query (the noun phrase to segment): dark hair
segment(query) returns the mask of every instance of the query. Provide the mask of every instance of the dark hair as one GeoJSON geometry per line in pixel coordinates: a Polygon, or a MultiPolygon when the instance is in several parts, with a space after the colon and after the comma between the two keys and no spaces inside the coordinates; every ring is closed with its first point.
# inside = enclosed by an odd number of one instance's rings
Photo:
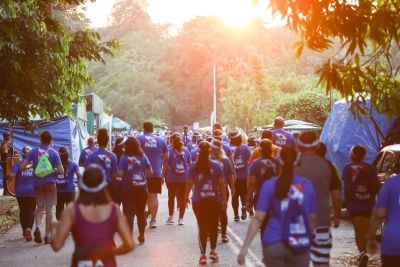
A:
{"type": "Polygon", "coordinates": [[[206,141],[210,143],[213,139],[213,137],[211,136],[207,136],[206,139],[206,141]]]}
{"type": "Polygon", "coordinates": [[[109,137],[107,129],[103,128],[100,128],[97,133],[97,141],[100,147],[105,147],[107,146],[109,141],[109,137]]]}
{"type": "Polygon", "coordinates": [[[213,126],[213,130],[219,129],[217,130],[222,130],[222,128],[220,124],[219,123],[215,123],[213,126]]]}
{"type": "Polygon", "coordinates": [[[95,139],[93,137],[89,137],[87,141],[87,145],[90,146],[91,146],[95,145],[95,139]]]}
{"type": "Polygon", "coordinates": [[[196,141],[197,145],[198,145],[202,142],[206,141],[204,140],[206,139],[200,138],[196,141]]]}
{"type": "Polygon", "coordinates": [[[177,137],[181,137],[181,134],[177,132],[173,132],[169,138],[169,145],[172,146],[173,146],[174,142],[174,141],[177,137]]]}
{"type": "Polygon", "coordinates": [[[283,128],[285,125],[284,119],[281,117],[279,116],[275,118],[274,123],[274,128],[283,128]]]}
{"type": "Polygon", "coordinates": [[[173,141],[172,145],[175,150],[179,151],[183,148],[184,144],[183,145],[182,139],[180,135],[179,135],[175,137],[173,141]]]}
{"type": "Polygon", "coordinates": [[[322,142],[319,142],[317,146],[315,151],[317,155],[318,155],[324,158],[326,157],[327,149],[326,145],[322,142]]]}
{"type": "Polygon", "coordinates": [[[211,147],[209,142],[204,141],[199,144],[199,151],[197,163],[196,168],[196,172],[199,173],[209,173],[211,168],[210,163],[209,157],[210,153],[210,149],[211,147]]]}
{"type": "Polygon", "coordinates": [[[270,130],[263,130],[261,135],[261,139],[267,139],[272,140],[273,136],[272,131],[270,130]]]}
{"type": "Polygon", "coordinates": [[[128,137],[124,145],[125,147],[125,154],[128,156],[133,156],[137,155],[139,156],[143,156],[143,151],[139,142],[135,137],[128,137]]]}
{"type": "Polygon", "coordinates": [[[242,143],[242,139],[241,135],[237,136],[238,134],[238,132],[236,131],[234,132],[230,132],[230,143],[235,146],[240,146],[242,143]]]}
{"type": "Polygon", "coordinates": [[[259,148],[260,146],[260,152],[262,156],[267,158],[271,158],[272,154],[272,142],[268,139],[263,139],[260,143],[259,148]]]}
{"type": "Polygon", "coordinates": [[[200,137],[201,139],[201,135],[197,132],[194,132],[192,138],[192,142],[196,142],[200,137]]]}
{"type": "MultiPolygon", "coordinates": [[[[83,205],[99,205],[106,204],[112,202],[112,200],[107,187],[102,190],[98,192],[87,192],[83,190],[80,190],[79,196],[76,202],[83,205]]],[[[99,185],[103,181],[104,177],[104,173],[102,169],[97,165],[92,164],[87,167],[83,173],[82,182],[90,188],[93,188],[99,185]]]]}
{"type": "Polygon", "coordinates": [[[215,129],[212,134],[214,137],[218,137],[223,135],[223,132],[219,129],[215,129]]]}
{"type": "Polygon", "coordinates": [[[53,139],[53,138],[50,132],[48,131],[43,131],[40,135],[40,139],[42,144],[46,145],[50,144],[53,139]]]}
{"type": "Polygon", "coordinates": [[[350,152],[351,160],[354,161],[360,161],[364,160],[364,159],[366,155],[367,151],[365,147],[361,145],[356,145],[352,147],[350,152]]]}
{"type": "Polygon", "coordinates": [[[275,188],[275,194],[276,198],[281,199],[287,198],[289,190],[293,180],[294,164],[296,160],[297,156],[297,152],[293,146],[283,146],[280,152],[280,157],[283,162],[283,164],[280,169],[280,173],[277,180],[275,188]]]}
{"type": "Polygon", "coordinates": [[[22,151],[21,155],[22,153],[22,158],[25,159],[28,154],[31,150],[31,147],[27,146],[25,146],[25,148],[24,146],[22,150],[21,153],[22,151]]]}
{"type": "Polygon", "coordinates": [[[148,133],[152,133],[154,131],[154,127],[153,123],[149,122],[144,122],[143,124],[143,128],[144,132],[148,133]]]}
{"type": "Polygon", "coordinates": [[[122,137],[118,137],[115,142],[115,143],[112,151],[117,157],[119,163],[119,160],[124,153],[124,147],[121,143],[123,142],[124,138],[122,137]]]}
{"type": "Polygon", "coordinates": [[[62,165],[64,169],[64,173],[66,173],[68,171],[69,167],[69,153],[68,148],[63,146],[59,148],[59,153],[62,165]]]}

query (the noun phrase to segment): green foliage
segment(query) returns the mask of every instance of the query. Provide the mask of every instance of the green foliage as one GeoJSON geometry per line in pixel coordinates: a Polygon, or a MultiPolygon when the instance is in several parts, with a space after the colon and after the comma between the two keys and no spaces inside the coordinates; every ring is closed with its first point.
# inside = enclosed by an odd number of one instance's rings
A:
{"type": "MultiPolygon", "coordinates": [[[[0,3],[0,82],[1,86],[0,95],[0,118],[6,119],[12,122],[18,119],[28,120],[30,116],[39,115],[46,118],[54,117],[62,113],[69,113],[72,109],[72,104],[78,102],[79,94],[83,92],[84,86],[92,81],[87,70],[87,61],[95,61],[104,62],[102,57],[104,54],[111,55],[111,49],[117,47],[117,43],[112,41],[102,43],[98,34],[87,28],[83,22],[81,27],[74,29],[71,24],[66,24],[59,18],[61,14],[76,14],[75,7],[85,2],[81,0],[48,1],[32,0],[27,1],[19,0],[15,1],[5,0],[0,3]]],[[[79,16],[70,16],[77,19],[79,16]]],[[[79,25],[79,21],[74,21],[79,25]]]]}
{"type": "Polygon", "coordinates": [[[296,56],[300,57],[305,48],[320,52],[329,50],[337,39],[342,46],[336,56],[327,60],[319,70],[320,82],[324,84],[327,92],[333,89],[337,89],[341,95],[350,101],[354,112],[368,113],[363,104],[366,98],[370,98],[373,107],[388,116],[400,116],[400,96],[399,92],[400,82],[398,78],[400,67],[398,59],[394,56],[399,49],[400,31],[400,1],[380,1],[366,0],[356,1],[318,0],[304,1],[297,0],[291,1],[271,0],[270,5],[274,13],[279,12],[287,23],[290,29],[301,35],[300,41],[295,46],[296,56]]]}

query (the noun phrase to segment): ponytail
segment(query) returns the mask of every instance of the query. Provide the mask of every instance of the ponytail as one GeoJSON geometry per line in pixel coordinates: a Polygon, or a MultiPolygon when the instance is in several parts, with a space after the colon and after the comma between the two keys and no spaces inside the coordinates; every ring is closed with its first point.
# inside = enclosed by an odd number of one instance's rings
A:
{"type": "Polygon", "coordinates": [[[209,143],[205,141],[204,141],[199,144],[199,153],[196,168],[196,172],[199,173],[209,173],[210,171],[211,165],[210,167],[210,162],[209,158],[211,147],[209,143]]]}
{"type": "Polygon", "coordinates": [[[289,190],[293,181],[294,171],[294,163],[297,157],[297,152],[293,146],[284,146],[280,152],[279,159],[282,165],[278,179],[276,183],[275,190],[275,195],[280,201],[288,196],[289,190]]]}
{"type": "Polygon", "coordinates": [[[271,141],[267,139],[263,139],[260,143],[260,152],[263,157],[267,158],[271,158],[272,154],[272,143],[271,141]]]}
{"type": "Polygon", "coordinates": [[[62,147],[59,149],[59,153],[62,165],[65,173],[68,171],[69,167],[69,152],[67,148],[66,147],[62,147]]]}

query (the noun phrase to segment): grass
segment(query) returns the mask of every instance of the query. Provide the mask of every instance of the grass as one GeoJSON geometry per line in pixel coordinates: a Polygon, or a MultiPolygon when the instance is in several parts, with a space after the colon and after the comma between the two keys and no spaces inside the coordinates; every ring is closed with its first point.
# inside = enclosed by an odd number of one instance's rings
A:
{"type": "Polygon", "coordinates": [[[11,227],[19,222],[19,213],[16,199],[15,198],[7,197],[1,197],[0,200],[0,235],[2,235],[10,229],[11,227]]]}

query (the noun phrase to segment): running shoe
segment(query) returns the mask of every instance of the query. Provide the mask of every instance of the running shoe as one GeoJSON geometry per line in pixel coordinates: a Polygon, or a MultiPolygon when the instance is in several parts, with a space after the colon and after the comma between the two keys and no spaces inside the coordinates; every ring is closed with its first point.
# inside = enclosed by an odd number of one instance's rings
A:
{"type": "Polygon", "coordinates": [[[235,222],[239,222],[240,220],[239,216],[235,216],[234,219],[235,222]]]}
{"type": "Polygon", "coordinates": [[[221,238],[222,243],[228,243],[230,241],[228,236],[227,235],[223,235],[221,238]]]}
{"type": "Polygon", "coordinates": [[[178,225],[183,226],[184,225],[184,221],[183,218],[179,218],[181,219],[178,219],[178,225]]]}
{"type": "Polygon", "coordinates": [[[32,236],[31,231],[30,229],[26,229],[24,232],[24,237],[27,242],[32,241],[32,236]]]}
{"type": "Polygon", "coordinates": [[[151,220],[150,223],[150,227],[151,229],[155,229],[157,226],[156,225],[156,221],[155,220],[151,220]]]}
{"type": "Polygon", "coordinates": [[[145,243],[145,239],[144,235],[139,235],[138,237],[138,241],[140,245],[143,245],[145,243]]]}
{"type": "Polygon", "coordinates": [[[51,242],[51,237],[46,235],[44,238],[44,243],[46,244],[50,244],[51,242]]]}
{"type": "Polygon", "coordinates": [[[367,267],[369,258],[368,257],[366,253],[365,252],[361,252],[361,254],[359,258],[360,259],[359,261],[359,265],[357,266],[362,267],[367,267]]]}
{"type": "Polygon", "coordinates": [[[204,265],[207,264],[207,258],[205,254],[202,254],[199,259],[199,263],[200,265],[204,265]]]}
{"type": "Polygon", "coordinates": [[[242,213],[241,218],[242,220],[246,220],[247,218],[247,208],[246,207],[242,207],[242,213]]]}
{"type": "Polygon", "coordinates": [[[219,261],[219,257],[216,251],[214,250],[213,249],[210,253],[209,257],[212,262],[217,262],[219,261]]]}
{"type": "Polygon", "coordinates": [[[43,242],[42,239],[40,230],[37,228],[34,232],[34,241],[37,243],[41,243],[43,242]]]}
{"type": "Polygon", "coordinates": [[[167,225],[171,225],[174,224],[174,220],[173,216],[169,216],[166,222],[167,225]]]}

